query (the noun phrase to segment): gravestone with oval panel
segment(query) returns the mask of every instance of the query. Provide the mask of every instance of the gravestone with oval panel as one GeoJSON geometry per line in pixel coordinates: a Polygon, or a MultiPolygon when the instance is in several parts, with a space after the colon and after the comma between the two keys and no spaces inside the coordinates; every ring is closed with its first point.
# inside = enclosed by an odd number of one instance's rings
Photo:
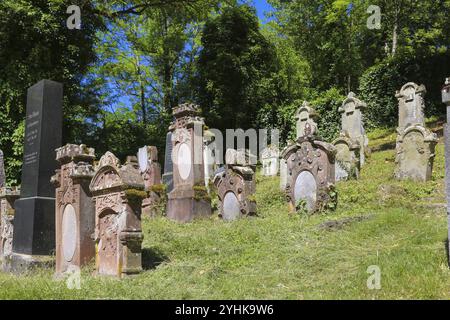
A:
{"type": "Polygon", "coordinates": [[[11,256],[13,247],[14,215],[15,211],[14,206],[15,201],[20,197],[20,190],[16,188],[1,187],[0,190],[0,266],[4,271],[8,271],[8,265],[7,261],[11,256]]]}
{"type": "Polygon", "coordinates": [[[241,217],[256,215],[256,202],[254,194],[256,190],[256,186],[254,174],[254,170],[250,164],[249,152],[242,150],[237,151],[229,148],[226,153],[226,165],[224,169],[216,174],[214,179],[214,183],[217,189],[217,193],[219,201],[219,215],[223,220],[228,221],[236,220],[241,217]]]}
{"type": "Polygon", "coordinates": [[[291,212],[299,211],[318,212],[328,209],[335,209],[337,204],[337,194],[335,190],[335,158],[336,150],[333,145],[322,141],[315,136],[317,128],[306,123],[304,135],[295,142],[282,151],[282,158],[286,161],[287,177],[285,192],[286,198],[291,212]]]}
{"type": "Polygon", "coordinates": [[[419,86],[414,83],[406,83],[396,95],[399,101],[399,125],[397,129],[396,156],[395,162],[396,166],[394,175],[397,179],[402,180],[409,179],[417,181],[427,181],[431,179],[435,155],[435,148],[438,141],[437,135],[425,127],[424,120],[424,97],[426,93],[426,89],[423,85],[419,86]]]}
{"type": "Polygon", "coordinates": [[[173,177],[174,189],[168,194],[167,217],[180,222],[188,222],[197,217],[209,216],[211,213],[211,200],[205,187],[203,145],[203,138],[204,122],[203,118],[199,117],[199,107],[191,104],[183,104],[173,109],[173,113],[175,120],[171,125],[169,129],[172,134],[173,177]]]}
{"type": "Polygon", "coordinates": [[[158,162],[158,152],[156,146],[145,146],[147,147],[140,148],[138,152],[138,157],[139,167],[144,183],[145,187],[145,191],[148,192],[148,196],[142,200],[142,214],[153,218],[156,214],[156,210],[160,204],[161,198],[165,195],[159,194],[161,193],[155,191],[157,185],[159,191],[161,184],[161,168],[158,162]]]}
{"type": "Polygon", "coordinates": [[[96,274],[101,275],[120,277],[136,274],[142,271],[142,242],[143,238],[141,226],[141,211],[142,201],[147,195],[139,167],[137,157],[128,157],[126,162],[123,166],[118,159],[111,152],[107,152],[100,160],[90,186],[91,191],[95,205],[95,227],[94,238],[96,245],[96,274]]]}
{"type": "Polygon", "coordinates": [[[55,211],[56,233],[56,275],[60,276],[64,273],[83,266],[90,262],[95,257],[95,245],[91,237],[94,232],[95,222],[95,212],[90,190],[89,185],[94,174],[93,164],[95,157],[95,150],[84,145],[68,144],[56,150],[56,159],[61,167],[56,170],[56,174],[52,177],[52,181],[56,187],[56,206],[55,211]]]}

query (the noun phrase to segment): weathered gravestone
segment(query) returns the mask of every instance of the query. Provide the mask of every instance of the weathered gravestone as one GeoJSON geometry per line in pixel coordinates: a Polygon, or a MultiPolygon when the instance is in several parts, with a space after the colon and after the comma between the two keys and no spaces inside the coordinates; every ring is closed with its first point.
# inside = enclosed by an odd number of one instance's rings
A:
{"type": "Polygon", "coordinates": [[[296,137],[297,139],[306,135],[305,128],[306,130],[306,125],[309,124],[310,126],[317,127],[317,125],[315,121],[318,119],[318,115],[315,110],[311,107],[307,101],[304,101],[302,105],[298,110],[296,114],[296,121],[297,135],[296,137]]]}
{"type": "Polygon", "coordinates": [[[4,271],[8,271],[8,263],[4,263],[6,259],[10,259],[12,252],[13,235],[14,227],[14,213],[15,215],[14,205],[15,201],[20,197],[20,190],[15,188],[10,188],[2,187],[0,190],[0,265],[4,271]]]}
{"type": "Polygon", "coordinates": [[[5,187],[6,179],[4,164],[4,155],[2,150],[0,150],[0,188],[5,187]]]}
{"type": "Polygon", "coordinates": [[[157,213],[157,209],[165,192],[162,187],[161,182],[161,168],[158,162],[158,152],[156,146],[145,146],[147,147],[140,148],[138,154],[138,161],[141,174],[144,181],[145,191],[148,192],[148,196],[142,201],[142,214],[153,218],[157,213]]]}
{"type": "Polygon", "coordinates": [[[213,132],[209,130],[205,130],[203,139],[204,141],[204,171],[205,186],[209,189],[209,185],[214,177],[214,173],[216,170],[216,147],[215,136],[213,132]]]}
{"type": "Polygon", "coordinates": [[[56,206],[55,211],[56,233],[56,275],[60,276],[66,272],[71,272],[77,270],[95,257],[95,245],[92,239],[92,235],[95,227],[95,210],[90,191],[89,186],[94,174],[93,162],[95,158],[95,150],[82,145],[68,144],[56,150],[56,160],[60,163],[60,168],[56,170],[56,174],[52,177],[52,181],[56,187],[56,206]]]}
{"type": "Polygon", "coordinates": [[[119,161],[112,153],[107,152],[100,160],[90,185],[90,189],[95,203],[95,230],[96,258],[96,274],[120,277],[138,273],[142,270],[141,246],[143,238],[141,226],[141,211],[142,201],[146,196],[144,189],[144,182],[141,176],[136,157],[128,157],[126,164],[122,166],[119,161]]]}
{"type": "Polygon", "coordinates": [[[315,135],[317,127],[313,121],[305,125],[304,132],[304,136],[298,138],[296,142],[284,149],[282,156],[285,160],[287,164],[287,182],[285,192],[289,207],[291,212],[305,210],[308,212],[318,212],[327,209],[335,209],[337,204],[337,194],[334,187],[335,179],[335,155],[336,151],[334,145],[319,140],[315,135]]]}
{"type": "Polygon", "coordinates": [[[254,195],[256,189],[256,185],[254,175],[254,171],[250,165],[249,153],[243,150],[237,151],[229,148],[226,153],[226,165],[224,170],[217,173],[214,179],[214,183],[217,188],[217,192],[219,200],[219,216],[226,221],[230,221],[235,220],[243,216],[247,216],[256,215],[256,201],[254,195]]]}
{"type": "Polygon", "coordinates": [[[173,169],[172,148],[172,132],[168,132],[166,136],[165,154],[164,167],[164,173],[162,177],[162,181],[166,186],[166,188],[167,192],[171,192],[173,189],[173,169]]]}
{"type": "Polygon", "coordinates": [[[424,85],[420,86],[414,83],[407,83],[396,95],[399,101],[399,126],[396,133],[398,133],[396,146],[397,147],[395,177],[398,179],[410,179],[420,181],[426,181],[431,179],[433,164],[435,156],[435,147],[438,141],[437,136],[425,127],[424,118],[424,96],[426,92],[424,85]]]}
{"type": "Polygon", "coordinates": [[[55,149],[61,146],[62,134],[62,110],[63,88],[62,84],[48,80],[43,80],[28,89],[27,110],[25,128],[25,136],[21,186],[21,198],[15,202],[14,234],[12,262],[14,271],[25,271],[31,265],[42,263],[48,263],[52,261],[51,257],[55,249],[55,217],[54,213],[55,203],[55,191],[50,180],[57,166],[55,158],[55,149]]]}
{"type": "Polygon", "coordinates": [[[211,200],[206,189],[204,179],[203,138],[203,131],[204,123],[203,119],[199,117],[198,107],[190,104],[183,104],[173,109],[175,120],[170,127],[172,134],[173,172],[174,189],[168,194],[167,217],[180,222],[190,222],[194,217],[209,216],[211,213],[211,200]]]}
{"type": "Polygon", "coordinates": [[[279,164],[279,151],[277,147],[273,146],[270,146],[266,148],[261,152],[261,159],[263,170],[262,174],[265,176],[277,176],[278,172],[279,164]]]}
{"type": "MultiPolygon", "coordinates": [[[[446,177],[446,184],[447,206],[448,233],[447,245],[450,238],[450,78],[447,78],[444,86],[442,89],[442,102],[446,105],[447,119],[446,123],[444,127],[445,143],[445,155],[446,177]]],[[[448,256],[450,259],[450,245],[448,245],[448,256]]]]}
{"type": "Polygon", "coordinates": [[[341,115],[341,128],[340,135],[333,143],[336,147],[337,151],[336,158],[336,181],[345,180],[352,178],[358,178],[360,168],[364,165],[366,154],[368,154],[368,140],[363,126],[362,115],[362,111],[366,106],[366,104],[357,98],[351,91],[339,109],[341,115]]]}

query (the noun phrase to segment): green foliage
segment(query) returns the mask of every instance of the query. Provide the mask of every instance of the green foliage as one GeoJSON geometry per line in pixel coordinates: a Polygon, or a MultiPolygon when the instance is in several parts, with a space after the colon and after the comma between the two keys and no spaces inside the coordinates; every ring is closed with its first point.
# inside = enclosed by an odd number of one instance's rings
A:
{"type": "Polygon", "coordinates": [[[272,85],[269,80],[271,73],[275,71],[277,67],[275,52],[273,47],[260,32],[255,10],[247,5],[227,7],[222,10],[221,14],[206,21],[201,39],[203,48],[198,58],[198,80],[199,86],[198,99],[209,126],[223,130],[227,128],[257,128],[256,115],[260,107],[267,103],[266,92],[272,85]]]}
{"type": "Polygon", "coordinates": [[[442,54],[421,56],[413,55],[406,53],[399,53],[392,58],[388,58],[368,69],[361,78],[361,82],[359,90],[360,98],[367,103],[367,109],[364,113],[366,122],[368,128],[373,128],[378,126],[385,127],[395,126],[398,121],[398,102],[395,96],[396,91],[400,90],[403,85],[408,82],[415,82],[419,84],[424,84],[429,91],[425,98],[426,107],[425,112],[427,116],[443,114],[443,111],[439,88],[440,88],[450,67],[450,51],[442,54]]]}

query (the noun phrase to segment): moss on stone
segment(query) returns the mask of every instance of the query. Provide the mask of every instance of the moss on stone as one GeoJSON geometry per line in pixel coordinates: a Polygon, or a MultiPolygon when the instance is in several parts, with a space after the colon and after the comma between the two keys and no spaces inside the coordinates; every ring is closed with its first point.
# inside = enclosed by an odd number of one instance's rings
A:
{"type": "Polygon", "coordinates": [[[125,194],[127,197],[129,201],[140,201],[148,196],[147,192],[142,190],[136,189],[127,189],[126,191],[125,189],[125,194]]]}

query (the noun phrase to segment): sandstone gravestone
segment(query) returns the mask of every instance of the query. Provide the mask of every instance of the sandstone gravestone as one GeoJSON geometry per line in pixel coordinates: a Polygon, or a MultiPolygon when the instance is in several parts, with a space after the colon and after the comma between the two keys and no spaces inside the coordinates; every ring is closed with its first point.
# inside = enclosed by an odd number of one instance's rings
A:
{"type": "Polygon", "coordinates": [[[156,214],[156,210],[161,200],[162,195],[155,191],[155,186],[161,187],[161,168],[158,162],[158,152],[156,146],[145,146],[147,147],[140,148],[138,154],[138,158],[139,166],[142,177],[144,181],[145,191],[148,192],[148,196],[142,200],[142,214],[153,218],[156,214]]]}
{"type": "Polygon", "coordinates": [[[261,160],[263,169],[261,173],[265,176],[277,176],[278,172],[279,164],[279,149],[273,146],[270,146],[266,148],[261,152],[261,160]]]}
{"type": "Polygon", "coordinates": [[[209,130],[205,130],[203,139],[204,141],[204,169],[205,185],[209,191],[209,186],[212,181],[214,177],[214,173],[216,170],[216,147],[215,136],[213,132],[209,130]]]}
{"type": "Polygon", "coordinates": [[[254,195],[256,189],[256,185],[254,175],[254,171],[249,165],[250,161],[248,157],[249,152],[242,150],[237,151],[232,149],[228,149],[226,155],[226,165],[225,170],[217,173],[214,179],[214,183],[216,187],[219,200],[219,216],[226,221],[232,221],[244,216],[256,215],[256,201],[254,195]]]}
{"type": "Polygon", "coordinates": [[[318,119],[318,115],[315,110],[311,107],[310,106],[308,102],[304,101],[303,104],[298,110],[296,114],[297,128],[297,139],[301,137],[306,135],[305,131],[306,125],[307,123],[311,127],[317,128],[317,125],[315,121],[318,119]]]}
{"type": "Polygon", "coordinates": [[[364,129],[363,122],[363,118],[362,111],[366,108],[366,104],[357,98],[353,92],[350,92],[347,98],[343,102],[342,106],[338,109],[341,114],[341,136],[345,136],[349,138],[352,142],[352,144],[358,143],[360,148],[359,155],[359,166],[362,167],[365,163],[366,155],[369,154],[369,149],[368,145],[369,141],[364,129]]]}
{"type": "Polygon", "coordinates": [[[96,274],[121,277],[138,273],[142,271],[141,247],[143,238],[141,226],[141,211],[142,199],[146,197],[144,189],[144,182],[141,176],[138,163],[136,157],[128,157],[126,164],[122,166],[119,161],[112,153],[108,152],[100,159],[95,175],[91,181],[90,188],[95,204],[95,233],[94,237],[96,245],[96,274]]]}
{"type": "Polygon", "coordinates": [[[399,126],[397,130],[396,157],[396,162],[395,177],[398,179],[410,179],[420,181],[426,181],[431,179],[433,164],[435,156],[435,147],[438,140],[436,135],[424,127],[424,96],[426,91],[424,86],[419,86],[413,83],[407,83],[396,95],[399,101],[399,126]]]}
{"type": "Polygon", "coordinates": [[[165,154],[164,167],[164,173],[162,177],[163,184],[167,185],[166,186],[167,192],[171,192],[173,189],[173,169],[172,148],[172,132],[168,132],[166,136],[165,154]]]}
{"type": "MultiPolygon", "coordinates": [[[[283,191],[285,190],[287,181],[287,163],[281,156],[280,161],[280,190],[283,191]]],[[[283,151],[281,153],[282,155],[285,149],[283,149],[283,151]]]]}
{"type": "Polygon", "coordinates": [[[5,187],[6,179],[5,171],[4,166],[4,155],[2,150],[0,150],[0,188],[5,187]]]}
{"type": "Polygon", "coordinates": [[[52,181],[56,187],[56,207],[55,211],[56,233],[56,275],[59,276],[68,271],[84,266],[95,257],[95,245],[91,237],[94,232],[95,224],[95,210],[90,191],[89,185],[94,174],[93,162],[95,158],[95,150],[82,145],[68,144],[56,150],[56,158],[60,165],[60,168],[56,170],[56,174],[52,177],[52,181]]]}
{"type": "Polygon", "coordinates": [[[55,191],[49,180],[54,173],[57,166],[55,158],[55,149],[61,146],[62,134],[62,109],[63,89],[62,84],[47,80],[43,80],[30,88],[28,92],[25,132],[24,152],[22,172],[21,191],[21,198],[16,201],[15,208],[13,250],[13,263],[19,272],[31,264],[48,261],[55,249],[55,218],[54,214],[55,202],[55,191]]]}
{"type": "Polygon", "coordinates": [[[168,194],[167,217],[180,222],[190,222],[194,217],[209,216],[211,213],[211,207],[210,198],[205,187],[204,176],[203,141],[203,131],[204,123],[203,119],[199,117],[198,107],[190,104],[183,104],[173,109],[175,120],[170,127],[172,134],[173,172],[174,189],[168,194]]]}
{"type": "Polygon", "coordinates": [[[10,258],[12,253],[12,248],[14,225],[14,213],[15,215],[14,205],[15,201],[20,197],[20,190],[15,188],[8,188],[4,187],[0,189],[0,265],[4,271],[8,271],[8,263],[5,261],[10,258]]]}
{"type": "Polygon", "coordinates": [[[335,155],[336,151],[334,145],[319,140],[315,135],[316,128],[306,124],[305,129],[305,136],[298,138],[296,142],[285,149],[281,155],[287,164],[287,182],[285,192],[289,207],[291,212],[302,210],[309,212],[319,212],[328,209],[335,209],[337,204],[337,195],[334,188],[335,178],[335,155]]]}
{"type": "MultiPolygon", "coordinates": [[[[442,101],[446,106],[447,120],[444,126],[445,144],[445,158],[446,180],[446,185],[447,207],[448,233],[448,237],[447,242],[448,242],[450,238],[450,78],[447,78],[443,87],[441,91],[442,93],[442,101]]],[[[450,257],[450,246],[448,246],[448,257],[450,257]]]]}

